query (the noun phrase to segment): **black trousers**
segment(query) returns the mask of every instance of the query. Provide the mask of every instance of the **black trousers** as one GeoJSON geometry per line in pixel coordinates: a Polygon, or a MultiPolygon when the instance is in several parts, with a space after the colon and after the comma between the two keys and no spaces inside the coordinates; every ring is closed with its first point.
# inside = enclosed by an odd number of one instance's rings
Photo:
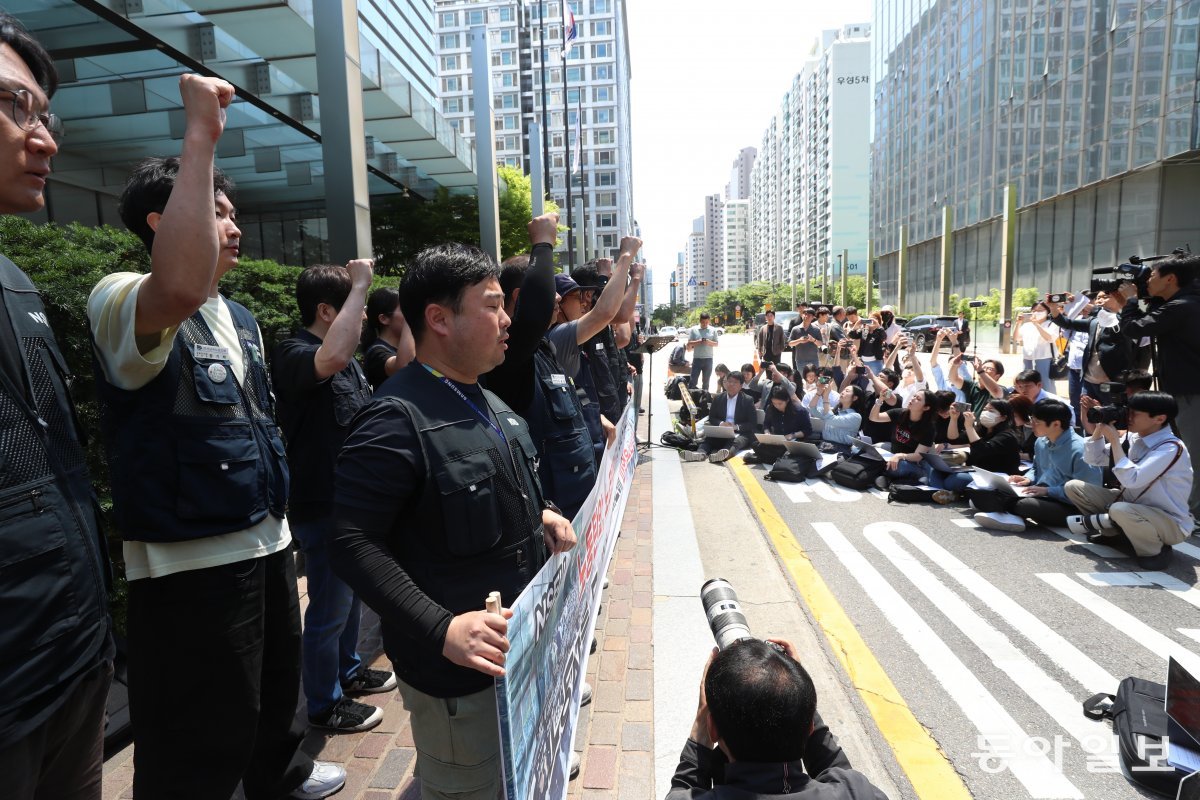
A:
{"type": "Polygon", "coordinates": [[[113,662],[105,660],[62,690],[68,695],[63,703],[39,726],[23,738],[0,750],[0,774],[5,775],[3,795],[7,800],[100,800],[102,793],[103,763],[103,741],[107,695],[113,674],[113,662]]]}
{"type": "Polygon", "coordinates": [[[979,510],[989,512],[1008,512],[1047,526],[1065,526],[1067,517],[1080,513],[1077,508],[1068,502],[1060,501],[1047,497],[1016,497],[995,491],[968,489],[966,494],[979,510]]]}
{"type": "Polygon", "coordinates": [[[731,454],[739,452],[750,447],[752,439],[748,436],[740,434],[736,434],[732,439],[723,439],[714,437],[702,439],[698,450],[706,454],[711,454],[722,449],[728,449],[731,454]]]}
{"type": "Polygon", "coordinates": [[[231,796],[241,781],[247,800],[270,800],[287,796],[309,776],[314,762],[298,748],[306,731],[295,720],[299,699],[301,663],[301,632],[294,562],[289,549],[268,556],[210,568],[133,581],[129,585],[128,639],[130,708],[134,734],[134,797],[140,800],[222,800],[231,796]]]}

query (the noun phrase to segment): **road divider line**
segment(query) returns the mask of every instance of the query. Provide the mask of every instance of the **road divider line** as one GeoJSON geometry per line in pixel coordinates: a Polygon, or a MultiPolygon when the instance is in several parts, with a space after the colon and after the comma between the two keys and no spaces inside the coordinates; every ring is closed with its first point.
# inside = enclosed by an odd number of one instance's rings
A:
{"type": "MultiPolygon", "coordinates": [[[[989,746],[999,751],[991,755],[1005,766],[1033,798],[1083,798],[1083,794],[1054,764],[1045,754],[1032,746],[1032,739],[1021,726],[944,641],[876,567],[859,551],[833,523],[819,522],[810,524],[891,625],[897,631],[951,700],[980,734],[978,747],[989,746]]],[[[902,571],[918,568],[920,564],[896,547],[892,554],[903,562],[902,571]]]]}
{"type": "Polygon", "coordinates": [[[806,553],[795,538],[761,485],[741,461],[735,458],[728,462],[747,495],[748,500],[814,619],[828,640],[832,649],[919,797],[925,800],[970,800],[971,795],[960,776],[926,728],[919,722],[806,553]]]}

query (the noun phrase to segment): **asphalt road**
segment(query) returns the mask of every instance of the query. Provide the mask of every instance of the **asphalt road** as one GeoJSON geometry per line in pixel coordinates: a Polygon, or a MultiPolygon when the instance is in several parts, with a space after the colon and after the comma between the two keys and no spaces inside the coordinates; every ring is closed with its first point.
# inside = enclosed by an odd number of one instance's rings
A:
{"type": "MultiPolygon", "coordinates": [[[[850,493],[824,481],[782,485],[763,481],[763,467],[725,466],[758,487],[855,628],[917,721],[925,728],[972,795],[979,798],[1135,798],[1144,796],[1115,771],[1115,751],[1110,724],[1084,718],[1080,702],[1096,692],[1115,692],[1117,683],[1129,674],[1162,682],[1169,654],[1200,673],[1200,543],[1191,538],[1165,573],[1139,573],[1128,553],[1089,544],[1063,530],[1034,529],[1023,534],[1001,534],[977,528],[967,507],[888,504],[883,492],[850,493]]],[[[726,335],[715,359],[732,365],[751,360],[750,340],[745,335],[726,335]]],[[[895,751],[903,729],[876,718],[878,733],[895,751]]],[[[835,650],[836,628],[810,609],[809,617],[835,650]]],[[[808,599],[810,586],[789,586],[787,594],[808,599]]],[[[925,798],[950,796],[918,787],[912,794],[925,798]]],[[[908,772],[904,758],[897,752],[900,768],[908,772]]],[[[686,465],[691,469],[711,469],[710,465],[686,465]]],[[[735,525],[729,535],[745,535],[735,525]]]]}

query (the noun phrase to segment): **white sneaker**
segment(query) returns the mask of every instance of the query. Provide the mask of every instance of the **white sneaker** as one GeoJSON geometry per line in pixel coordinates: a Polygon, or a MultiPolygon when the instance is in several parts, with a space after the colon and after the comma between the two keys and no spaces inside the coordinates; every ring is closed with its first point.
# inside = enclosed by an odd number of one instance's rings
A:
{"type": "Polygon", "coordinates": [[[702,452],[694,451],[680,451],[680,460],[687,462],[699,462],[708,460],[708,456],[702,452]]]}
{"type": "Polygon", "coordinates": [[[289,796],[298,800],[317,800],[331,796],[342,789],[346,781],[346,770],[340,765],[327,762],[314,761],[313,769],[308,778],[289,796]]]}
{"type": "Polygon", "coordinates": [[[730,458],[731,453],[728,448],[723,448],[707,456],[710,463],[720,463],[725,461],[730,458]]]}
{"type": "Polygon", "coordinates": [[[1005,512],[979,512],[974,515],[974,519],[981,527],[1008,532],[1022,532],[1026,530],[1025,521],[1017,515],[1005,512]]]}
{"type": "Polygon", "coordinates": [[[574,780],[578,775],[580,770],[581,762],[578,752],[572,751],[569,760],[569,780],[574,780]]]}
{"type": "Polygon", "coordinates": [[[587,706],[592,702],[593,696],[593,689],[590,683],[584,682],[581,689],[580,703],[580,707],[587,706]]]}

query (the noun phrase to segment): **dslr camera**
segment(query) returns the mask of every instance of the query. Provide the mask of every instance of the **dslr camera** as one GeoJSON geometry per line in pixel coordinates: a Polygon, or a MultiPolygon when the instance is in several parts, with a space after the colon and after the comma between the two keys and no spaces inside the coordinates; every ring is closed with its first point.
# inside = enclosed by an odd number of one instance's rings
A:
{"type": "MultiPolygon", "coordinates": [[[[701,602],[718,648],[723,650],[740,640],[756,638],[750,632],[747,620],[741,610],[736,592],[727,580],[720,578],[707,580],[701,587],[700,596],[701,602]]],[[[782,653],[784,649],[773,642],[768,643],[782,653]]]]}
{"type": "Polygon", "coordinates": [[[1107,397],[1108,402],[1104,405],[1089,408],[1087,414],[1087,421],[1092,424],[1107,424],[1120,429],[1128,428],[1129,410],[1127,404],[1126,385],[1118,382],[1109,382],[1100,385],[1101,393],[1107,397]]]}

